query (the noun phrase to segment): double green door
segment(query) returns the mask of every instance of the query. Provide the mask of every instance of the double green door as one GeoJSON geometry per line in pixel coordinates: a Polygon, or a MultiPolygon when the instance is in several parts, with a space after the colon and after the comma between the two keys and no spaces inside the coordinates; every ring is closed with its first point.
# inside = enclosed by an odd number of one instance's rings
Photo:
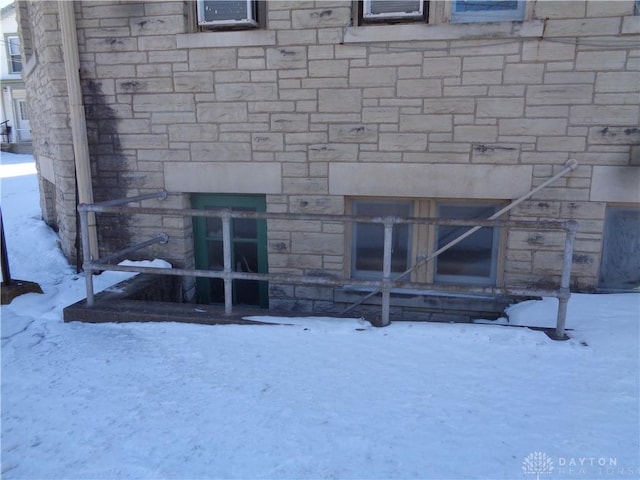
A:
{"type": "MultiPolygon", "coordinates": [[[[267,257],[267,244],[266,221],[262,220],[232,218],[231,223],[231,263],[234,271],[241,272],[268,273],[267,257]]],[[[193,217],[193,223],[195,264],[197,269],[216,270],[222,271],[224,267],[222,222],[220,218],[193,217]]],[[[264,195],[221,195],[200,194],[192,196],[192,206],[196,209],[216,209],[227,208],[237,211],[251,211],[262,212],[266,211],[266,203],[264,195]]],[[[268,308],[268,282],[251,280],[233,280],[233,304],[258,306],[268,308]]],[[[197,302],[205,304],[224,303],[224,283],[222,279],[204,278],[196,278],[197,302]]]]}

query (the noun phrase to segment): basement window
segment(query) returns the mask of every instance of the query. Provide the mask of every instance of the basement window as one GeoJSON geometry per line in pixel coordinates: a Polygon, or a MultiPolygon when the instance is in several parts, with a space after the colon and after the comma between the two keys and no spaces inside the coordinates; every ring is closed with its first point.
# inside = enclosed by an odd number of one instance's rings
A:
{"type": "MultiPolygon", "coordinates": [[[[500,255],[501,233],[499,228],[484,227],[444,252],[434,260],[408,274],[403,280],[427,283],[481,285],[497,285],[502,281],[498,269],[500,255]]],[[[503,206],[499,201],[480,201],[468,202],[461,200],[449,201],[429,200],[353,199],[350,203],[350,211],[356,215],[383,217],[388,216],[409,217],[413,216],[455,219],[475,219],[486,220],[503,206]]],[[[392,273],[399,274],[409,269],[420,259],[443,247],[473,227],[449,225],[399,224],[393,226],[392,247],[392,273]]],[[[384,241],[384,228],[383,224],[355,223],[351,231],[351,278],[372,279],[382,279],[384,241]]]]}
{"type": "MultiPolygon", "coordinates": [[[[383,267],[384,235],[384,225],[379,223],[355,223],[353,229],[353,235],[351,259],[352,277],[357,278],[381,278],[383,267]]],[[[355,200],[352,205],[352,210],[355,215],[372,216],[400,216],[404,217],[412,216],[412,203],[408,201],[364,200],[355,200]]],[[[393,226],[391,262],[391,272],[400,273],[406,270],[409,266],[411,247],[411,226],[407,224],[393,226]]]]}

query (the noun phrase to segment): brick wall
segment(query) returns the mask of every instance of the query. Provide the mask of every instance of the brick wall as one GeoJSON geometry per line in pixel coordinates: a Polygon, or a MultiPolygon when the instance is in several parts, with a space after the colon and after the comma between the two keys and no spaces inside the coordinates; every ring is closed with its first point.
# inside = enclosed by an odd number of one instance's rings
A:
{"type": "MultiPolygon", "coordinates": [[[[192,7],[180,1],[128,2],[78,2],[75,6],[96,198],[112,198],[166,187],[186,194],[170,200],[174,206],[189,205],[188,192],[266,193],[269,211],[344,213],[349,187],[363,195],[381,195],[372,185],[385,184],[383,195],[396,197],[510,200],[557,173],[571,157],[581,162],[577,170],[514,210],[511,219],[578,219],[581,226],[576,245],[573,286],[584,290],[596,286],[607,194],[594,192],[595,166],[634,167],[637,174],[640,137],[638,21],[632,1],[559,1],[530,3],[526,22],[488,24],[448,25],[442,4],[432,2],[436,25],[351,26],[351,1],[268,2],[266,29],[249,32],[195,32],[192,7]],[[262,175],[231,186],[208,173],[215,163],[231,175],[249,161],[262,175]],[[428,173],[443,166],[460,167],[461,177],[444,188],[428,173]],[[391,164],[407,183],[376,177],[377,166],[391,164]],[[367,174],[341,180],[333,169],[339,164],[367,174]],[[412,179],[409,172],[425,172],[412,179]]],[[[45,36],[41,50],[51,52],[29,76],[32,110],[46,112],[41,124],[33,121],[36,152],[66,165],[55,186],[68,185],[72,171],[64,104],[55,4],[32,2],[34,30],[45,36]]],[[[271,272],[343,274],[348,249],[343,225],[315,222],[271,223],[269,227],[269,266],[271,272]]],[[[514,231],[508,235],[504,256],[504,283],[521,285],[557,284],[561,266],[562,242],[556,234],[514,231]]],[[[173,240],[158,254],[178,265],[192,264],[190,222],[168,217],[161,224],[173,240]]],[[[112,226],[102,240],[116,246],[115,238],[139,239],[158,231],[158,220],[141,218],[112,226]]],[[[315,289],[272,286],[284,304],[328,305],[333,298],[315,289]]],[[[638,204],[638,192],[627,192],[614,200],[638,204]]],[[[68,187],[60,198],[70,198],[68,187]]]]}

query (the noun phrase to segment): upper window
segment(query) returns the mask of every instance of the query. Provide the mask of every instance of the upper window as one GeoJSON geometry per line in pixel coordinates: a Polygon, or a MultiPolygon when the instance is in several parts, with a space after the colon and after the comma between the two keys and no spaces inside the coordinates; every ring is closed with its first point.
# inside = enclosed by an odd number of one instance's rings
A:
{"type": "Polygon", "coordinates": [[[8,51],[9,69],[10,73],[18,73],[22,71],[22,61],[20,51],[20,41],[18,36],[9,36],[5,38],[8,51]]]}
{"type": "Polygon", "coordinates": [[[379,22],[390,23],[424,21],[427,16],[428,2],[417,0],[364,0],[358,3],[358,16],[361,23],[377,23],[379,22]]]}
{"type": "Polygon", "coordinates": [[[232,27],[243,28],[253,28],[258,27],[258,13],[257,2],[253,0],[197,0],[197,13],[198,23],[201,27],[210,28],[217,28],[221,27],[228,28],[232,27]]]}
{"type": "Polygon", "coordinates": [[[479,22],[516,21],[523,20],[525,12],[525,0],[453,0],[451,7],[451,22],[456,23],[479,22]]]}

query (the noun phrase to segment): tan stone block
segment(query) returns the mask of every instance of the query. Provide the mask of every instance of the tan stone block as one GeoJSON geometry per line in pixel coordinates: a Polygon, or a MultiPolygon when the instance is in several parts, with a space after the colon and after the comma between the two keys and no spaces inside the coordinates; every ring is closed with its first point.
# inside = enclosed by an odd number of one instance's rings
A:
{"type": "Polygon", "coordinates": [[[307,131],[309,124],[309,116],[306,114],[291,114],[283,113],[281,114],[273,114],[271,117],[271,130],[279,132],[294,132],[307,131]]]}
{"type": "Polygon", "coordinates": [[[308,213],[331,214],[335,214],[339,215],[344,213],[344,197],[340,196],[325,196],[302,195],[298,196],[290,196],[290,203],[291,213],[308,213]]]}
{"type": "Polygon", "coordinates": [[[345,125],[330,125],[329,130],[329,137],[332,142],[368,143],[375,143],[378,139],[378,129],[376,125],[352,124],[347,124],[345,125]]]}
{"type": "Polygon", "coordinates": [[[586,142],[584,137],[571,137],[564,136],[560,137],[538,137],[537,150],[541,152],[552,151],[559,151],[580,152],[584,151],[586,142]]]}
{"type": "Polygon", "coordinates": [[[293,253],[308,254],[342,255],[344,249],[343,244],[343,236],[335,234],[320,233],[294,232],[291,237],[291,249],[293,253]]]}
{"type": "Polygon", "coordinates": [[[634,15],[634,1],[607,0],[609,1],[589,1],[585,2],[587,7],[587,17],[602,17],[623,16],[634,15]]]}
{"type": "Polygon", "coordinates": [[[534,5],[534,18],[581,18],[585,16],[585,9],[586,1],[581,0],[579,1],[548,1],[536,2],[534,5]]]}
{"type": "Polygon", "coordinates": [[[316,162],[340,162],[353,161],[357,160],[358,154],[358,145],[333,143],[321,144],[309,145],[308,149],[309,161],[316,162]]]}
{"type": "Polygon", "coordinates": [[[518,146],[510,144],[476,144],[473,146],[472,159],[472,163],[512,164],[518,162],[520,153],[518,146]]]}
{"type": "Polygon", "coordinates": [[[475,57],[464,57],[462,67],[464,71],[485,70],[502,70],[504,67],[504,56],[479,56],[475,57]]]}
{"type": "Polygon", "coordinates": [[[231,49],[193,49],[188,52],[189,69],[193,71],[201,70],[208,71],[215,71],[223,69],[232,69],[236,68],[237,62],[237,54],[235,50],[231,49]]]}
{"type": "Polygon", "coordinates": [[[181,112],[185,110],[195,110],[195,105],[193,95],[184,93],[167,93],[165,94],[136,94],[133,98],[133,106],[134,112],[181,112]]]}
{"type": "Polygon", "coordinates": [[[617,126],[638,125],[640,118],[640,112],[638,106],[624,106],[618,105],[614,106],[596,105],[591,106],[575,106],[570,108],[570,123],[576,125],[590,125],[617,126]]]}
{"type": "Polygon", "coordinates": [[[253,133],[251,137],[253,151],[283,151],[284,149],[283,134],[279,133],[271,133],[266,132],[262,133],[253,133]]]}
{"type": "Polygon", "coordinates": [[[218,130],[216,125],[208,124],[200,124],[192,125],[179,124],[177,125],[169,125],[169,141],[176,141],[193,142],[204,141],[209,142],[217,140],[218,134],[218,130]]]}
{"type": "Polygon", "coordinates": [[[582,83],[587,84],[593,84],[595,80],[595,73],[591,72],[550,72],[545,74],[544,79],[545,84],[578,84],[582,83]]]}
{"type": "Polygon", "coordinates": [[[396,66],[417,65],[421,65],[423,60],[422,52],[393,52],[389,53],[372,53],[369,57],[368,64],[371,66],[396,66]]]}
{"type": "Polygon", "coordinates": [[[318,92],[318,112],[347,112],[360,111],[362,107],[362,94],[360,89],[320,89],[318,92]]]}
{"type": "Polygon", "coordinates": [[[426,134],[422,134],[400,133],[396,134],[390,133],[379,134],[379,147],[381,151],[422,151],[426,150],[427,140],[426,134]]]}
{"type": "Polygon", "coordinates": [[[248,119],[246,103],[218,103],[198,103],[197,108],[197,116],[199,121],[203,122],[226,123],[246,122],[248,119]]]}
{"type": "Polygon", "coordinates": [[[397,83],[397,93],[399,97],[415,97],[419,98],[430,97],[436,97],[441,96],[442,88],[440,80],[432,79],[409,79],[407,80],[399,80],[397,83]]]}
{"type": "Polygon", "coordinates": [[[327,180],[320,178],[283,178],[283,193],[288,194],[328,194],[328,189],[327,180]]]}
{"type": "Polygon", "coordinates": [[[530,61],[545,62],[563,60],[573,60],[575,56],[575,52],[576,48],[574,44],[566,44],[541,40],[532,40],[523,42],[522,61],[530,61]]]}
{"type": "Polygon", "coordinates": [[[363,121],[367,123],[394,122],[398,122],[399,107],[365,107],[362,111],[363,121]]]}
{"type": "Polygon", "coordinates": [[[423,76],[426,78],[432,77],[459,76],[461,71],[461,57],[445,57],[443,58],[429,58],[424,60],[423,67],[423,76]]]}
{"type": "Polygon", "coordinates": [[[640,129],[636,126],[630,126],[628,127],[593,127],[589,128],[589,134],[588,138],[589,144],[608,144],[631,145],[640,145],[640,129]]]}
{"type": "Polygon", "coordinates": [[[616,70],[623,69],[626,62],[626,51],[591,51],[587,52],[580,52],[577,54],[576,65],[576,70],[593,70],[597,71],[610,70],[616,70]]]}
{"type": "Polygon", "coordinates": [[[477,117],[522,117],[524,110],[524,98],[508,98],[494,99],[479,98],[477,101],[477,117]]]}
{"type": "Polygon", "coordinates": [[[306,47],[292,46],[290,47],[285,47],[271,48],[267,49],[267,69],[298,69],[307,67],[307,62],[306,47]]]}
{"type": "Polygon", "coordinates": [[[423,109],[426,114],[444,114],[448,113],[457,114],[470,114],[475,112],[475,102],[473,98],[454,98],[448,97],[446,98],[433,98],[425,99],[423,109]]]}
{"type": "Polygon", "coordinates": [[[544,70],[544,64],[507,64],[504,71],[504,84],[540,84],[542,81],[544,70]]]}
{"type": "Polygon", "coordinates": [[[293,7],[291,11],[292,23],[292,27],[298,29],[336,27],[334,26],[342,27],[350,22],[351,11],[350,7],[343,7],[339,8],[327,6],[325,7],[321,4],[322,8],[316,9],[301,9],[293,7]]]}
{"type": "Polygon", "coordinates": [[[396,84],[396,69],[392,67],[373,67],[371,68],[351,68],[349,71],[349,84],[353,87],[391,86],[396,84]]]}
{"type": "Polygon", "coordinates": [[[469,71],[463,72],[462,77],[462,81],[463,85],[493,85],[502,83],[502,70],[498,71],[497,70],[493,71],[469,71]]]}
{"type": "Polygon", "coordinates": [[[308,65],[310,77],[347,77],[349,66],[348,60],[311,60],[308,65]]]}
{"type": "Polygon", "coordinates": [[[593,87],[590,85],[554,85],[528,86],[526,100],[528,105],[555,105],[588,104],[592,102],[593,87]]]}
{"type": "Polygon", "coordinates": [[[636,92],[640,91],[640,75],[636,72],[614,72],[609,73],[598,73],[596,80],[596,92],[636,92]]]}
{"type": "Polygon", "coordinates": [[[239,83],[235,84],[219,84],[215,85],[215,90],[216,98],[221,101],[254,101],[277,100],[277,85],[268,83],[239,83]]]}
{"type": "Polygon", "coordinates": [[[463,125],[454,127],[454,142],[474,142],[491,143],[496,141],[497,137],[497,127],[493,126],[483,126],[463,125]]]}
{"type": "Polygon", "coordinates": [[[451,115],[400,115],[400,132],[452,132],[452,119],[451,115]]]}

